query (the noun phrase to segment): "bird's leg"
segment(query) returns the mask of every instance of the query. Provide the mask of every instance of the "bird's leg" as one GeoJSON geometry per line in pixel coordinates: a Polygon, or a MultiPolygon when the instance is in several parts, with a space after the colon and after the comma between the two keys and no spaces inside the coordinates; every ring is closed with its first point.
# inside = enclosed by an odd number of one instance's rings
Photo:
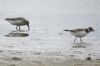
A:
{"type": "Polygon", "coordinates": [[[20,27],[19,25],[19,29],[20,31],[20,27]]]}
{"type": "Polygon", "coordinates": [[[80,40],[82,44],[82,40],[80,36],[80,40]]]}
{"type": "Polygon", "coordinates": [[[19,26],[16,26],[16,30],[18,30],[17,27],[19,26]]]}
{"type": "Polygon", "coordinates": [[[76,41],[77,37],[74,39],[74,43],[76,41]]]}

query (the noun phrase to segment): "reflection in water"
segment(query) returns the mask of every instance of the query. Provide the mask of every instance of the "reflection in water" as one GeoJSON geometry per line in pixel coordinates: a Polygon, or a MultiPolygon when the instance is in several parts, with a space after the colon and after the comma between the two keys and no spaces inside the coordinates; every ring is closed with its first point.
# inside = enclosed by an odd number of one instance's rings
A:
{"type": "Polygon", "coordinates": [[[30,34],[20,31],[13,31],[8,34],[4,36],[11,37],[26,37],[30,34]]]}
{"type": "Polygon", "coordinates": [[[83,43],[73,43],[73,48],[86,48],[88,43],[87,43],[81,42],[83,43]]]}

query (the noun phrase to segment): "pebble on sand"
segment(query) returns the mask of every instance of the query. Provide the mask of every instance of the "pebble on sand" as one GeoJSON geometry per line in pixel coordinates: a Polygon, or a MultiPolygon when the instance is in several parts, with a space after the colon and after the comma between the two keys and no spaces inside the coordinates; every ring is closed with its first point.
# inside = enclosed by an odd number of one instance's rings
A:
{"type": "Polygon", "coordinates": [[[91,57],[87,57],[86,60],[92,60],[91,57]]]}
{"type": "Polygon", "coordinates": [[[22,59],[18,57],[14,57],[10,59],[17,61],[20,60],[22,60],[22,59]]]}

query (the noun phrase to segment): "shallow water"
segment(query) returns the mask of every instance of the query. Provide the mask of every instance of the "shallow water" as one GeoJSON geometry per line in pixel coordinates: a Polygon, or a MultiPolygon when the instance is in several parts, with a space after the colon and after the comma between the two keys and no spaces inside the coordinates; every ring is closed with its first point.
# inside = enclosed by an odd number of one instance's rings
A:
{"type": "MultiPolygon", "coordinates": [[[[1,7],[6,9],[0,10],[0,14],[2,14],[2,16],[0,18],[0,49],[3,50],[10,50],[27,51],[33,51],[33,55],[36,54],[42,53],[41,58],[49,57],[50,56],[57,57],[60,55],[64,60],[66,56],[68,60],[69,59],[86,59],[87,57],[91,57],[92,59],[96,59],[100,58],[100,29],[99,31],[100,25],[100,20],[99,18],[100,16],[98,11],[95,11],[95,7],[94,9],[90,8],[90,10],[86,8],[84,11],[84,8],[76,11],[74,12],[72,9],[71,11],[67,12],[67,7],[66,5],[62,5],[60,9],[60,7],[61,3],[65,1],[57,1],[58,6],[56,6],[55,5],[56,1],[52,2],[51,0],[49,4],[42,4],[46,2],[42,2],[39,6],[38,1],[34,0],[34,2],[30,2],[26,0],[25,1],[21,0],[22,1],[17,1],[16,4],[19,4],[19,6],[11,6],[16,2],[12,1],[6,1],[5,0],[0,3],[4,3],[6,2],[6,8],[5,6],[1,7]],[[62,31],[65,29],[72,29],[80,27],[84,28],[92,26],[94,28],[95,32],[91,32],[90,34],[83,38],[83,43],[80,43],[79,38],[76,43],[73,42],[74,38],[70,33],[62,31]],[[29,31],[27,31],[27,26],[23,26],[21,27],[22,31],[16,31],[15,26],[11,25],[11,24],[4,20],[7,17],[18,17],[20,16],[24,17],[29,20],[31,30],[29,31]],[[20,2],[24,2],[28,4],[28,6],[26,6],[24,3],[20,4],[18,3],[20,2]],[[33,9],[29,8],[34,3],[35,5],[33,9]],[[23,7],[23,9],[18,9],[18,7],[22,8],[22,6],[21,5],[25,5],[26,7],[23,7]],[[44,6],[48,5],[45,8],[44,6]],[[63,7],[64,10],[61,9],[63,7]],[[56,7],[54,8],[53,6],[55,6],[56,7]],[[49,5],[54,5],[52,6],[51,6],[49,5]],[[13,8],[13,10],[10,9],[13,8]],[[29,11],[27,9],[28,7],[29,11]],[[44,7],[44,9],[42,8],[44,7]],[[35,11],[33,11],[34,9],[35,11]],[[92,11],[91,13],[91,9],[92,11]],[[36,3],[38,4],[35,4],[36,3]],[[36,10],[35,9],[36,7],[36,10]],[[37,53],[34,53],[35,52],[37,53]]],[[[30,55],[26,53],[25,57],[32,55],[30,53],[30,55]]],[[[9,53],[8,56],[10,56],[9,53]]],[[[35,57],[38,58],[40,57],[35,57]]],[[[97,8],[96,10],[98,10],[97,8]]]]}
{"type": "MultiPolygon", "coordinates": [[[[60,52],[60,54],[65,54],[65,55],[70,57],[71,59],[72,55],[74,59],[86,59],[87,56],[92,57],[92,59],[95,59],[100,58],[100,51],[99,53],[100,49],[98,48],[100,48],[99,43],[100,43],[99,32],[98,27],[99,28],[97,25],[98,28],[93,28],[96,30],[96,31],[83,38],[81,39],[83,39],[83,43],[80,43],[79,39],[78,38],[75,44],[73,41],[75,37],[73,36],[70,35],[72,34],[62,31],[67,28],[63,25],[60,26],[56,24],[56,26],[52,26],[48,25],[44,26],[41,25],[37,26],[31,26],[30,25],[31,29],[30,31],[25,30],[27,29],[27,26],[26,29],[24,28],[25,26],[22,26],[22,31],[17,31],[15,30],[15,26],[9,25],[11,24],[6,24],[6,21],[5,24],[3,27],[5,27],[2,31],[0,35],[0,48],[6,50],[28,50],[26,51],[38,50],[42,52],[50,52],[52,54],[51,52],[53,51],[54,52],[60,52]],[[9,29],[4,29],[7,27],[9,29]]],[[[74,25],[70,23],[67,23],[74,26],[68,27],[69,29],[77,26],[79,25],[74,25]]],[[[95,25],[95,23],[91,24],[93,23],[85,23],[84,21],[84,24],[88,24],[95,25]]],[[[77,24],[82,24],[79,22],[77,22],[77,24]]],[[[81,26],[84,27],[84,26],[85,25],[81,26]]]]}

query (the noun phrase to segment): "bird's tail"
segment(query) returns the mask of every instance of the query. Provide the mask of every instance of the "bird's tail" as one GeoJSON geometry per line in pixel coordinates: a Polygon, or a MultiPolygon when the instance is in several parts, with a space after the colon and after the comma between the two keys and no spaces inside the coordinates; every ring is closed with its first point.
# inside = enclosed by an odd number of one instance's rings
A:
{"type": "Polygon", "coordinates": [[[70,30],[66,30],[68,29],[64,30],[65,31],[72,31],[70,30]]]}

